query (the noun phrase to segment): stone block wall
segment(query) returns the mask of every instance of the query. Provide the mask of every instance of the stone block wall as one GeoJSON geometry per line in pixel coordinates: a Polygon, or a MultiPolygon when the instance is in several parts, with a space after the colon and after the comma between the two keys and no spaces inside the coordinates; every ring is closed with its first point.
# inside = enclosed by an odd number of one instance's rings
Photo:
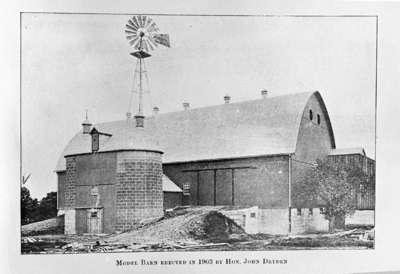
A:
{"type": "Polygon", "coordinates": [[[345,223],[346,225],[350,224],[355,225],[374,225],[375,223],[375,214],[374,210],[356,210],[356,212],[351,216],[346,217],[345,223]]]}
{"type": "Polygon", "coordinates": [[[67,166],[66,173],[64,192],[65,194],[64,200],[64,204],[65,208],[75,208],[76,190],[77,177],[76,170],[76,159],[75,155],[70,157],[66,157],[66,168],[67,166]]]}
{"type": "Polygon", "coordinates": [[[301,212],[299,216],[297,208],[291,208],[291,233],[294,234],[308,233],[317,232],[324,232],[328,231],[329,227],[329,222],[325,219],[323,214],[321,214],[319,208],[300,208],[301,212]]]}
{"type": "Polygon", "coordinates": [[[260,209],[258,215],[258,232],[266,234],[288,234],[289,230],[289,211],[286,207],[282,209],[260,209]]]}
{"type": "Polygon", "coordinates": [[[143,219],[156,218],[161,217],[163,213],[162,169],[161,153],[148,151],[131,151],[129,152],[119,152],[117,156],[117,174],[116,197],[116,231],[123,231],[131,229],[143,219]]]}
{"type": "Polygon", "coordinates": [[[230,210],[222,211],[223,214],[228,217],[234,221],[245,230],[246,233],[251,234],[257,234],[259,231],[258,223],[259,213],[259,208],[257,206],[253,207],[235,210],[230,210]]]}
{"type": "Polygon", "coordinates": [[[75,210],[73,209],[68,209],[63,212],[65,212],[64,219],[64,233],[67,234],[76,234],[76,217],[75,210]]]}

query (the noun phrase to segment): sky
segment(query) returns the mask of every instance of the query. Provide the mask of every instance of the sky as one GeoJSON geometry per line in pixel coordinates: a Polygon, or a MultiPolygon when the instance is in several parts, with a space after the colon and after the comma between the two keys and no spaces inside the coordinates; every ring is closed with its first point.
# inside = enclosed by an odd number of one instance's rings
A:
{"type": "MultiPolygon", "coordinates": [[[[151,16],[162,33],[170,34],[171,48],[159,46],[146,61],[151,93],[145,96],[145,110],[148,114],[153,106],[160,107],[160,113],[181,110],[183,101],[190,102],[191,108],[222,104],[224,95],[229,94],[234,102],[260,98],[260,89],[268,89],[270,96],[317,90],[322,94],[330,116],[338,148],[364,147],[369,157],[375,158],[375,18],[325,17],[170,16],[151,16]]],[[[34,14],[24,13],[22,17],[22,66],[21,70],[22,130],[22,175],[32,174],[27,184],[33,197],[40,198],[57,189],[55,169],[56,163],[68,141],[79,131],[87,109],[91,123],[97,123],[123,119],[127,111],[136,60],[129,54],[132,50],[125,37],[124,28],[129,15],[61,14],[34,14]]]]}

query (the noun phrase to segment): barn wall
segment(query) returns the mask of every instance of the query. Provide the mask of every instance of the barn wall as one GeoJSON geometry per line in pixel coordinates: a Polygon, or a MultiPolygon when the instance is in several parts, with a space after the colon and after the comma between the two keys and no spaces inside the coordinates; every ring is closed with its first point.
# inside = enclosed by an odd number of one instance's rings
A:
{"type": "Polygon", "coordinates": [[[65,192],[66,176],[66,172],[64,171],[60,172],[57,172],[57,209],[59,210],[64,208],[65,206],[65,192]]]}
{"type": "Polygon", "coordinates": [[[180,192],[163,192],[163,206],[164,210],[167,209],[182,205],[182,193],[180,192]]]}
{"type": "Polygon", "coordinates": [[[185,201],[189,204],[194,205],[215,205],[221,205],[258,206],[261,208],[287,208],[288,204],[288,156],[268,156],[242,159],[214,161],[209,161],[190,163],[164,164],[163,169],[165,174],[182,189],[184,183],[190,183],[190,197],[185,201]],[[233,170],[233,192],[232,189],[232,168],[233,170]]]}
{"type": "Polygon", "coordinates": [[[90,186],[97,185],[107,185],[116,183],[116,153],[91,153],[93,154],[81,155],[76,158],[76,172],[79,179],[79,185],[86,185],[90,186]]]}
{"type": "MultiPolygon", "coordinates": [[[[329,117],[324,114],[323,108],[315,95],[313,95],[309,100],[304,109],[300,123],[295,154],[292,157],[292,194],[296,184],[312,166],[311,164],[315,162],[319,157],[321,159],[326,157],[334,146],[333,132],[331,136],[329,117]],[[310,110],[312,110],[313,115],[312,119],[310,119],[310,110]],[[318,114],[320,117],[320,124],[318,124],[318,114]]],[[[305,204],[304,201],[299,201],[295,199],[295,195],[292,195],[292,207],[308,207],[319,206],[315,205],[305,204]]]]}
{"type": "MultiPolygon", "coordinates": [[[[96,154],[81,155],[76,158],[76,171],[77,175],[76,192],[76,201],[75,206],[78,208],[84,208],[86,209],[96,207],[103,208],[103,233],[109,233],[113,232],[115,228],[116,210],[116,196],[115,191],[117,158],[115,153],[94,153],[96,154]],[[98,204],[96,204],[96,197],[91,194],[95,188],[98,195],[98,204]]],[[[87,223],[87,218],[86,213],[82,215],[77,215],[77,219],[82,217],[82,222],[87,223]]],[[[79,228],[83,228],[87,229],[85,224],[79,228]]],[[[88,231],[82,231],[82,233],[86,233],[88,231]]]]}
{"type": "MultiPolygon", "coordinates": [[[[110,233],[114,232],[115,228],[116,216],[116,200],[115,185],[100,185],[96,186],[98,190],[99,202],[96,206],[96,198],[92,194],[92,186],[77,185],[77,191],[76,206],[79,208],[84,208],[86,213],[86,209],[93,208],[103,208],[103,233],[110,233]]],[[[87,222],[87,218],[86,215],[84,217],[87,222]]],[[[85,233],[88,231],[84,231],[85,233]]]]}

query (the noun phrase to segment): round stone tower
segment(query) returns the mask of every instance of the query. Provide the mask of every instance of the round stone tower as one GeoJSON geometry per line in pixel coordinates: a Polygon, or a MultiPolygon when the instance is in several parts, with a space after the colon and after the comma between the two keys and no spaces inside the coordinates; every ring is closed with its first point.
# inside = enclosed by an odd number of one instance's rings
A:
{"type": "MultiPolygon", "coordinates": [[[[151,128],[129,125],[126,129],[125,133],[118,136],[114,143],[117,151],[117,167],[116,202],[115,231],[123,231],[131,229],[142,220],[161,217],[163,214],[162,165],[162,152],[157,143],[153,135],[151,128]]],[[[128,120],[127,123],[134,122],[128,120]]]]}

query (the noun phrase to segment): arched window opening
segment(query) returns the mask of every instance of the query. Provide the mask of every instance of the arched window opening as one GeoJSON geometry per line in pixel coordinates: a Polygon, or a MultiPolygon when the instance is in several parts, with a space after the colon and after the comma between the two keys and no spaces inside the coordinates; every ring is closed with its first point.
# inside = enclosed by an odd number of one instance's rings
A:
{"type": "Polygon", "coordinates": [[[309,111],[309,119],[312,120],[313,120],[313,113],[311,109],[309,111]]]}
{"type": "Polygon", "coordinates": [[[317,120],[318,126],[321,122],[321,119],[320,114],[317,114],[317,120]]]}

